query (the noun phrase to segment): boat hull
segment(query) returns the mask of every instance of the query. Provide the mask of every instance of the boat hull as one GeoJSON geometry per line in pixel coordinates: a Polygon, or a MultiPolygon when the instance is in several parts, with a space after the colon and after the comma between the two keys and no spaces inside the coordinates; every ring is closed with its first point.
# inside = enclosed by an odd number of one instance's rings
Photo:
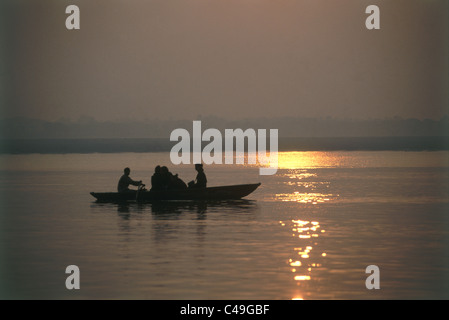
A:
{"type": "Polygon", "coordinates": [[[257,189],[260,185],[260,183],[255,184],[248,184],[224,186],[201,188],[192,188],[177,190],[166,190],[134,191],[125,193],[111,192],[91,192],[90,194],[97,199],[98,202],[148,202],[170,200],[231,200],[240,199],[248,195],[257,189]]]}

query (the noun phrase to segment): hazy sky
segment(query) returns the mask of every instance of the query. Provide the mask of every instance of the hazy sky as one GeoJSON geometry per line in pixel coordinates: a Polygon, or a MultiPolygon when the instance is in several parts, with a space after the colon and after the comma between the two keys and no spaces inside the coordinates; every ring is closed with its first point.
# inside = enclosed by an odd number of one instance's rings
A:
{"type": "Polygon", "coordinates": [[[209,0],[2,0],[4,57],[1,68],[3,116],[26,116],[49,120],[64,118],[77,120],[82,114],[100,120],[168,118],[196,119],[198,115],[215,115],[229,118],[286,116],[383,117],[395,116],[437,119],[448,113],[448,17],[449,5],[447,0],[209,0]],[[68,31],[65,26],[65,7],[71,4],[79,5],[81,13],[81,29],[68,31]],[[381,29],[370,31],[365,28],[365,8],[371,4],[379,5],[381,29]]]}

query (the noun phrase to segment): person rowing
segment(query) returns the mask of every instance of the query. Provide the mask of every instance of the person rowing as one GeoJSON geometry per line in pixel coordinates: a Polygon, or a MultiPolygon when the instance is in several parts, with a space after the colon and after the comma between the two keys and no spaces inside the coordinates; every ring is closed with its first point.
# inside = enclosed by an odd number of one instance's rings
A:
{"type": "Polygon", "coordinates": [[[124,169],[124,173],[120,178],[118,184],[117,189],[119,193],[132,192],[136,191],[134,190],[129,189],[129,185],[140,186],[142,185],[142,180],[138,181],[135,181],[129,177],[131,169],[127,167],[124,169]]]}

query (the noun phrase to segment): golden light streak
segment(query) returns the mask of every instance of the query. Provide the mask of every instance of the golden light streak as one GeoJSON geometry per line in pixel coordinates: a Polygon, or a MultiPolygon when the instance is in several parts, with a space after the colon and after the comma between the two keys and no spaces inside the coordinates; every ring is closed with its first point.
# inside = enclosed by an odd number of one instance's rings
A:
{"type": "Polygon", "coordinates": [[[300,297],[296,297],[292,298],[292,300],[304,300],[304,298],[300,297]]]}
{"type": "Polygon", "coordinates": [[[311,279],[311,277],[307,275],[297,275],[299,276],[295,276],[294,278],[296,281],[300,281],[309,280],[311,279]]]}

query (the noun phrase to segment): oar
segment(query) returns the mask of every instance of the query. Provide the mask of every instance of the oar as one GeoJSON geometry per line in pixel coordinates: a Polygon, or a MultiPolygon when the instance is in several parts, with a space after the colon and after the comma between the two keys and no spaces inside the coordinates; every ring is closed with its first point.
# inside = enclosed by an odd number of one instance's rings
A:
{"type": "Polygon", "coordinates": [[[139,186],[136,193],[136,201],[138,201],[139,192],[144,189],[145,185],[146,184],[143,184],[139,185],[139,186]]]}

